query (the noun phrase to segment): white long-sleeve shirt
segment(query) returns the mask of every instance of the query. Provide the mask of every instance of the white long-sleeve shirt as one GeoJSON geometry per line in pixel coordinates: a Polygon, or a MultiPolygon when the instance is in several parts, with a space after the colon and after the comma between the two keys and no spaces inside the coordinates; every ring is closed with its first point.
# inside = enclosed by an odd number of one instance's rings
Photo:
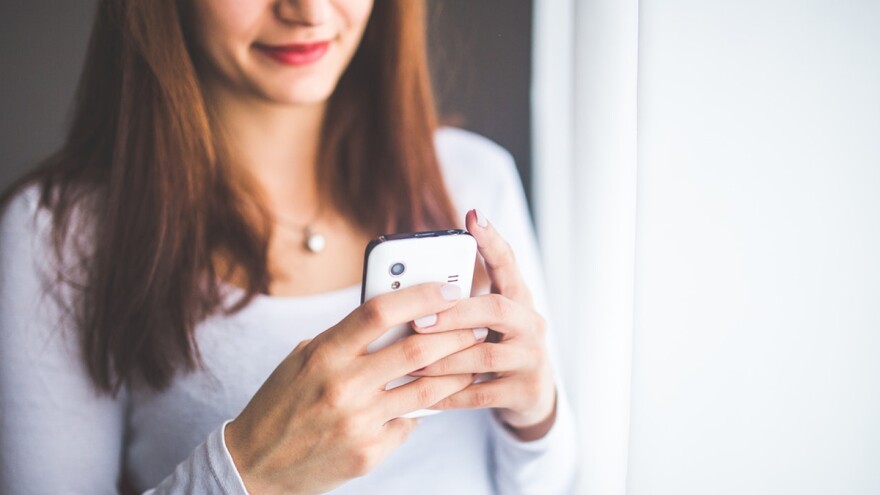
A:
{"type": "MultiPolygon", "coordinates": [[[[37,208],[38,190],[33,185],[16,195],[3,213],[0,228],[0,494],[114,494],[122,469],[138,491],[159,494],[247,494],[224,441],[223,428],[240,412],[271,372],[300,341],[310,338],[337,323],[359,304],[359,285],[303,297],[259,296],[239,314],[214,316],[198,324],[195,333],[205,369],[177,375],[169,388],[161,392],[129,385],[114,399],[96,392],[82,361],[75,329],[61,313],[62,304],[46,293],[44,279],[51,275],[50,248],[46,238],[51,213],[37,208]]],[[[438,494],[451,495],[524,494],[550,495],[568,493],[575,466],[574,421],[562,383],[557,373],[557,418],[547,436],[524,443],[511,434],[488,409],[447,411],[423,418],[408,440],[369,474],[332,489],[331,494],[438,494]]],[[[436,142],[444,177],[461,219],[469,208],[480,208],[513,248],[524,277],[531,288],[538,310],[548,316],[535,237],[530,223],[523,191],[510,154],[486,139],[461,130],[445,129],[438,131],[436,142]]],[[[558,371],[550,324],[551,358],[558,371]]]]}

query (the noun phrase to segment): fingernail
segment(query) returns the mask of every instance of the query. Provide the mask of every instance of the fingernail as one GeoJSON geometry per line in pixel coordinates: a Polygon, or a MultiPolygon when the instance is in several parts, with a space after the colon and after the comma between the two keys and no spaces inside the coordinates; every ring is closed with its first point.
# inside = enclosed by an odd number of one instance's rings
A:
{"type": "Polygon", "coordinates": [[[461,289],[458,285],[452,284],[444,284],[440,289],[443,298],[448,301],[452,301],[460,299],[461,295],[461,289]]]}
{"type": "Polygon", "coordinates": [[[474,209],[476,217],[477,225],[482,228],[486,228],[488,225],[488,218],[480,210],[474,209]]]}
{"type": "Polygon", "coordinates": [[[481,341],[485,340],[488,334],[489,329],[485,327],[479,327],[477,328],[473,328],[472,331],[476,340],[481,341]]]}
{"type": "Polygon", "coordinates": [[[415,325],[420,328],[426,328],[436,324],[437,320],[437,314],[432,314],[414,320],[415,325]]]}

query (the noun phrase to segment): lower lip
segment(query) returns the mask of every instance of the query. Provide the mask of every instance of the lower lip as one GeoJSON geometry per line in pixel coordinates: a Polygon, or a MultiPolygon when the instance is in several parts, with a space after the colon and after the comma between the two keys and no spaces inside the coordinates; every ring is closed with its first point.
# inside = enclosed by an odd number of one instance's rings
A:
{"type": "Polygon", "coordinates": [[[329,47],[329,41],[309,44],[299,45],[292,45],[288,47],[275,47],[256,45],[255,48],[281,64],[292,66],[302,66],[314,63],[321,59],[325,54],[329,47]]]}

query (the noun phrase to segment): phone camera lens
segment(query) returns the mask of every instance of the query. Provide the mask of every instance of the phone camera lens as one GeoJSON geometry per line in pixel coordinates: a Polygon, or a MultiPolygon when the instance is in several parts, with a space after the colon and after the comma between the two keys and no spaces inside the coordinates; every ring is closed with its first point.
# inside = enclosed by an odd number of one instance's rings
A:
{"type": "Polygon", "coordinates": [[[404,273],[405,269],[405,265],[403,263],[397,262],[390,266],[390,272],[392,276],[399,276],[404,273]]]}

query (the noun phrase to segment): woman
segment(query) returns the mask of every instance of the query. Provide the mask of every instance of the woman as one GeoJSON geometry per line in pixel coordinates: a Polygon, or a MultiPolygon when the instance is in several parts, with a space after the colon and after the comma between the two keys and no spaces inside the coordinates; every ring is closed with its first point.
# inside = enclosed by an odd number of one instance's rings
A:
{"type": "Polygon", "coordinates": [[[537,257],[521,189],[509,156],[483,139],[459,130],[437,130],[424,53],[423,2],[408,0],[266,0],[103,0],[100,4],[69,135],[62,150],[6,194],[0,239],[0,394],[1,492],[6,493],[106,493],[118,489],[164,493],[564,493],[573,472],[572,421],[545,342],[537,257]],[[464,298],[452,285],[424,284],[358,304],[363,248],[376,234],[453,227],[466,210],[465,226],[475,237],[487,269],[472,298],[464,298]],[[365,346],[394,324],[412,321],[417,333],[381,351],[367,355],[365,346]],[[426,407],[447,411],[419,420],[401,418],[405,413],[426,407]],[[383,384],[408,373],[422,378],[387,392],[383,384]],[[489,381],[474,380],[475,373],[495,373],[489,381]],[[486,339],[485,326],[501,337],[486,339]]]}

